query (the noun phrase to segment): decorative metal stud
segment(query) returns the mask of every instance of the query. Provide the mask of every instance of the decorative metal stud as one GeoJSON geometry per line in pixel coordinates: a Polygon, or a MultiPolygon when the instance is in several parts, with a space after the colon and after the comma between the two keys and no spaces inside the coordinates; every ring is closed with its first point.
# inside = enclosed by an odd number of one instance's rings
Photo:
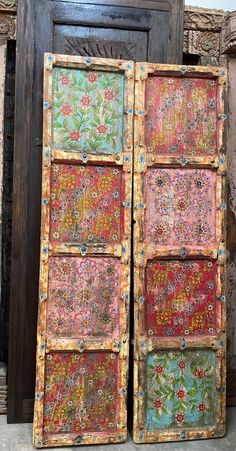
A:
{"type": "Polygon", "coordinates": [[[186,73],[188,69],[187,66],[182,65],[179,70],[181,70],[179,71],[183,74],[185,74],[185,71],[186,73]]]}
{"type": "Polygon", "coordinates": [[[44,206],[46,206],[50,204],[50,200],[46,198],[44,198],[43,200],[42,198],[41,204],[44,206]]]}
{"type": "Polygon", "coordinates": [[[87,66],[91,65],[92,63],[92,57],[89,57],[89,56],[85,58],[84,61],[87,66]]]}
{"type": "Polygon", "coordinates": [[[87,152],[83,152],[81,156],[82,161],[85,163],[88,161],[88,156],[87,152]]]}
{"type": "Polygon", "coordinates": [[[180,251],[180,256],[182,257],[186,257],[187,256],[187,252],[186,248],[182,248],[180,251]]]}
{"type": "Polygon", "coordinates": [[[181,350],[185,350],[187,346],[185,339],[183,338],[181,342],[180,350],[181,348],[181,350]]]}
{"type": "Polygon", "coordinates": [[[83,244],[80,248],[81,255],[84,256],[86,255],[87,251],[87,249],[86,244],[83,244]]]}

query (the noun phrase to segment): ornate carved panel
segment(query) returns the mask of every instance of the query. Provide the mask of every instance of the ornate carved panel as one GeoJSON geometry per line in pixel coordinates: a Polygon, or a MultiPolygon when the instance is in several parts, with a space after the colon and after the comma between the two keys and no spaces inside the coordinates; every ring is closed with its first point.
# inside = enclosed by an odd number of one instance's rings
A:
{"type": "Polygon", "coordinates": [[[219,57],[219,52],[220,34],[218,33],[205,31],[185,30],[184,33],[184,53],[195,54],[205,56],[214,56],[219,57]]]}
{"type": "Polygon", "coordinates": [[[236,12],[233,12],[228,14],[225,18],[223,25],[221,44],[221,53],[226,53],[234,55],[236,52],[236,12]]]}
{"type": "Polygon", "coordinates": [[[16,16],[11,14],[8,14],[0,12],[0,39],[16,39],[16,16]]]}
{"type": "Polygon", "coordinates": [[[205,8],[187,6],[185,9],[184,18],[184,30],[195,30],[220,32],[222,27],[223,20],[226,13],[222,10],[209,9],[205,8]]]}
{"type": "Polygon", "coordinates": [[[134,85],[134,63],[127,61],[49,54],[45,54],[44,115],[41,245],[37,361],[34,430],[34,443],[37,448],[68,445],[124,442],[127,432],[127,412],[126,405],[129,341],[129,323],[130,261],[132,167],[134,85]]]}
{"type": "Polygon", "coordinates": [[[135,103],[136,107],[135,123],[134,226],[134,295],[135,301],[134,336],[134,440],[138,443],[151,443],[223,436],[225,431],[226,340],[225,327],[226,316],[225,301],[226,294],[225,277],[226,250],[225,245],[225,159],[222,141],[223,125],[225,119],[223,97],[226,74],[221,68],[214,68],[159,65],[136,63],[135,103]],[[198,103],[202,105],[202,110],[210,108],[209,113],[203,114],[198,110],[198,103]],[[194,127],[197,122],[197,135],[194,127]],[[188,128],[189,120],[193,125],[188,128]]]}
{"type": "Polygon", "coordinates": [[[5,11],[6,10],[11,10],[16,11],[17,7],[17,0],[0,0],[0,11],[1,9],[5,11]]]}
{"type": "Polygon", "coordinates": [[[100,53],[101,57],[118,59],[129,59],[135,60],[136,54],[136,47],[135,43],[122,42],[116,41],[113,42],[100,39],[86,39],[75,37],[70,37],[68,35],[65,39],[65,53],[70,54],[84,56],[98,56],[100,53]]]}

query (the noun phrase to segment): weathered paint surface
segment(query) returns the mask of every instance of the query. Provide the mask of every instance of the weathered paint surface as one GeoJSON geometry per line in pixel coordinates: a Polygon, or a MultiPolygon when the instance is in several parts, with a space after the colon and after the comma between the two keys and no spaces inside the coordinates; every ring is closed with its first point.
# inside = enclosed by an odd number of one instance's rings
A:
{"type": "Polygon", "coordinates": [[[187,77],[183,78],[156,76],[158,77],[151,77],[147,80],[146,97],[146,108],[147,112],[146,121],[146,143],[148,147],[153,147],[154,151],[160,154],[177,156],[188,155],[213,155],[216,153],[217,135],[217,121],[215,112],[217,99],[216,96],[217,85],[215,79],[197,79],[187,77]]]}
{"type": "Polygon", "coordinates": [[[225,375],[226,371],[225,292],[225,176],[226,164],[222,138],[224,119],[223,89],[226,82],[226,74],[222,68],[192,67],[136,63],[136,92],[134,187],[134,263],[135,326],[134,355],[134,439],[136,443],[150,443],[223,436],[225,429],[225,375]]]}
{"type": "Polygon", "coordinates": [[[45,54],[44,102],[44,132],[42,190],[42,210],[38,330],[37,339],[37,362],[34,431],[34,445],[39,448],[55,446],[123,442],[127,434],[127,411],[126,402],[128,369],[130,266],[131,215],[134,79],[134,62],[105,59],[97,59],[45,54]]]}
{"type": "Polygon", "coordinates": [[[52,164],[51,189],[51,221],[50,225],[51,237],[53,241],[71,242],[108,243],[115,242],[119,243],[122,238],[123,218],[121,203],[124,192],[122,185],[122,170],[116,167],[96,166],[72,165],[64,164],[52,164]]]}
{"type": "Polygon", "coordinates": [[[210,350],[202,350],[198,351],[190,351],[182,352],[174,351],[150,353],[147,359],[147,397],[146,426],[148,432],[154,432],[159,429],[174,428],[193,427],[213,426],[215,422],[217,413],[215,407],[216,386],[215,373],[216,363],[215,352],[210,350]]]}
{"type": "Polygon", "coordinates": [[[123,141],[123,119],[124,75],[119,73],[115,73],[62,68],[53,68],[53,112],[52,116],[53,124],[53,146],[64,150],[85,151],[97,153],[114,153],[122,151],[123,141]]]}
{"type": "Polygon", "coordinates": [[[184,261],[178,260],[169,261],[161,260],[152,260],[147,263],[146,274],[146,327],[148,335],[164,336],[168,337],[186,335],[211,335],[216,333],[216,321],[217,313],[216,309],[220,309],[221,303],[216,301],[217,269],[216,263],[208,260],[188,260],[184,261]]]}
{"type": "Polygon", "coordinates": [[[216,175],[213,171],[206,169],[172,169],[153,168],[148,170],[146,177],[146,201],[147,205],[145,218],[147,223],[146,230],[146,240],[150,244],[169,246],[171,245],[206,246],[210,244],[214,244],[216,239],[215,227],[216,219],[216,210],[215,206],[216,200],[216,175]]]}
{"type": "Polygon", "coordinates": [[[87,258],[72,256],[70,257],[51,257],[49,261],[49,291],[47,317],[47,332],[50,337],[86,337],[90,338],[101,337],[117,338],[119,335],[119,306],[121,269],[119,260],[115,258],[88,257],[87,258]]]}
{"type": "Polygon", "coordinates": [[[118,419],[117,385],[118,381],[118,356],[114,353],[91,353],[55,353],[47,355],[46,369],[45,390],[44,419],[44,429],[45,435],[52,433],[76,433],[81,434],[95,432],[106,433],[115,432],[118,419]]]}

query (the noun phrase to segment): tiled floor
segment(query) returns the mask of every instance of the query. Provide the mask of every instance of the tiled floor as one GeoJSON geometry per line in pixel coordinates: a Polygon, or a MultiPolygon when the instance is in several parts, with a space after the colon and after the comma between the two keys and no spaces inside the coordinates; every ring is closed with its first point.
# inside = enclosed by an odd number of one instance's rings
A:
{"type": "MultiPolygon", "coordinates": [[[[225,438],[219,439],[179,443],[172,443],[148,445],[135,445],[130,438],[126,443],[117,445],[88,446],[65,448],[53,448],[57,450],[72,451],[79,449],[82,451],[134,451],[140,450],[141,451],[193,451],[236,451],[236,407],[227,409],[227,433],[225,438]]],[[[0,415],[0,451],[30,451],[34,450],[32,444],[32,424],[21,424],[9,425],[7,424],[5,415],[0,415]]]]}

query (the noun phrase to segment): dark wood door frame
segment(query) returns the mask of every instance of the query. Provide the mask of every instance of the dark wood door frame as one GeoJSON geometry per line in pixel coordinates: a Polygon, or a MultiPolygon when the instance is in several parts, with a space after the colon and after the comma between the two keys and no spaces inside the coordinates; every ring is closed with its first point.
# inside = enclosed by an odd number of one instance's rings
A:
{"type": "Polygon", "coordinates": [[[145,1],[133,0],[95,0],[96,7],[91,0],[84,2],[76,0],[18,0],[18,9],[16,71],[15,144],[14,153],[12,247],[12,256],[9,349],[8,378],[8,423],[32,421],[35,371],[35,356],[38,286],[40,218],[41,171],[42,131],[42,82],[43,53],[53,51],[53,30],[55,24],[65,24],[84,26],[106,27],[132,30],[146,30],[149,34],[149,43],[147,61],[171,63],[182,63],[183,16],[184,0],[145,1]]]}

